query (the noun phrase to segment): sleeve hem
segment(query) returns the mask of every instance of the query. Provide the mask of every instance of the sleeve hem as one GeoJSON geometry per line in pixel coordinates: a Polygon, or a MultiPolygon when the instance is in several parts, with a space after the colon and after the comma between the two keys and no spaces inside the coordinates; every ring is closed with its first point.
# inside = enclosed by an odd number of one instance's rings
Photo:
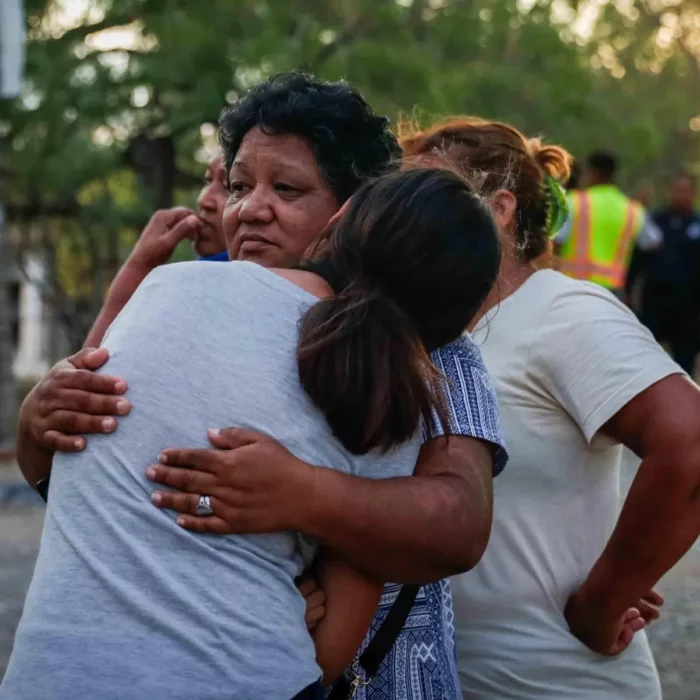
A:
{"type": "Polygon", "coordinates": [[[621,409],[630,401],[651,386],[670,376],[678,374],[685,375],[684,371],[669,358],[667,362],[650,368],[636,375],[611,396],[606,399],[585,421],[581,429],[589,445],[602,426],[606,423],[621,409]]]}
{"type": "Polygon", "coordinates": [[[493,455],[493,477],[498,476],[505,468],[509,459],[509,455],[506,447],[502,444],[486,437],[475,434],[468,434],[454,429],[442,430],[441,427],[438,431],[434,431],[424,437],[423,442],[427,442],[433,439],[437,439],[443,437],[456,437],[469,438],[482,441],[488,445],[493,455]]]}

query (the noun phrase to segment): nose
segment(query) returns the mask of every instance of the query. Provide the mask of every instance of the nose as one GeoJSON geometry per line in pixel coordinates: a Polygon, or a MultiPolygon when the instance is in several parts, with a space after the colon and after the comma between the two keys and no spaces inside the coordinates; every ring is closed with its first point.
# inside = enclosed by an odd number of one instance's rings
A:
{"type": "Polygon", "coordinates": [[[203,187],[197,200],[197,205],[199,209],[213,211],[217,210],[217,206],[215,198],[213,194],[213,183],[203,187]]]}
{"type": "Polygon", "coordinates": [[[274,220],[274,212],[271,204],[270,197],[271,193],[264,186],[256,186],[248,193],[244,197],[239,208],[238,217],[241,222],[248,223],[261,223],[265,224],[270,223],[274,220]]]}

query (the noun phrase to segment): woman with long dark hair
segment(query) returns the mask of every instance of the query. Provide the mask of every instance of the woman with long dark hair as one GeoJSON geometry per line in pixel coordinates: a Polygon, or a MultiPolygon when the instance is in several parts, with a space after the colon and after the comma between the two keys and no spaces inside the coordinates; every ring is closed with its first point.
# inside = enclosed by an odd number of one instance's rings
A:
{"type": "MultiPolygon", "coordinates": [[[[368,654],[382,669],[387,694],[398,699],[420,698],[428,687],[435,698],[452,700],[459,694],[454,651],[451,602],[445,576],[472,568],[484,552],[490,530],[492,479],[506,463],[495,395],[478,349],[467,334],[431,352],[431,361],[449,380],[443,384],[447,409],[439,419],[426,425],[413,478],[370,481],[320,467],[313,469],[267,435],[245,430],[224,430],[209,436],[216,449],[165,451],[164,461],[187,460],[188,471],[159,464],[148,469],[149,480],[182,490],[158,489],[154,494],[155,505],[180,511],[183,525],[211,534],[250,533],[296,530],[322,540],[325,547],[375,579],[400,583],[387,584],[373,626],[368,654]],[[216,502],[216,512],[203,517],[195,516],[202,492],[216,502]],[[391,634],[374,634],[388,617],[391,634]],[[428,585],[401,588],[400,582],[428,585]],[[245,449],[230,450],[244,441],[245,449]]],[[[341,206],[367,179],[399,167],[400,148],[386,118],[376,115],[358,92],[343,82],[329,83],[296,72],[270,77],[249,90],[223,114],[221,134],[226,160],[223,176],[231,189],[225,209],[220,197],[217,205],[231,258],[279,268],[297,266],[306,249],[324,234],[341,206]]],[[[86,351],[56,365],[31,393],[21,409],[17,459],[28,481],[46,486],[54,450],[80,452],[96,435],[113,433],[131,407],[138,409],[139,402],[123,377],[88,371],[104,364],[108,354],[105,349],[86,351]]],[[[91,337],[96,344],[143,276],[143,264],[133,265],[136,250],[113,283],[91,337]]],[[[322,614],[320,591],[309,604],[310,623],[322,614]]],[[[166,260],[170,250],[159,249],[150,259],[166,260]]],[[[331,279],[337,294],[344,289],[343,279],[331,279]]],[[[75,469],[72,478],[82,479],[83,470],[75,469]]],[[[188,445],[179,439],[169,447],[188,445]]],[[[199,420],[193,414],[182,421],[199,420]]],[[[206,353],[197,361],[208,362],[206,353]]]]}
{"type": "MultiPolygon", "coordinates": [[[[445,410],[438,374],[428,352],[457,338],[481,305],[493,283],[500,259],[497,233],[488,208],[461,177],[443,170],[418,170],[387,175],[360,188],[320,254],[319,264],[344,286],[336,295],[322,278],[309,271],[268,269],[247,261],[227,264],[186,263],[159,268],[144,281],[104,338],[115,370],[129,381],[137,409],[124,419],[117,435],[94,440],[80,455],[56,457],[40,554],[0,698],[122,698],[125,693],[154,698],[283,698],[318,693],[321,672],[327,682],[341,674],[367,631],[382,588],[336,558],[320,556],[319,577],[332,601],[312,640],[304,625],[303,601],[293,582],[315,555],[315,544],[291,533],[213,538],[186,532],[169,512],[152,508],[144,467],[174,440],[200,446],[206,427],[234,422],[273,435],[301,459],[372,479],[411,474],[418,456],[421,418],[428,425],[445,410]],[[429,300],[445,302],[438,311],[429,300]]],[[[217,513],[217,499],[201,496],[200,507],[217,513]]],[[[234,204],[228,215],[241,217],[234,204]]]]}

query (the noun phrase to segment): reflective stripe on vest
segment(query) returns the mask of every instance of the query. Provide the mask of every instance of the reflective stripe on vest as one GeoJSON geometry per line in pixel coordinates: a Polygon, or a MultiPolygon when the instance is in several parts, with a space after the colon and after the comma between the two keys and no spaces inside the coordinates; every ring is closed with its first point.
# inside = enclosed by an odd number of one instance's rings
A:
{"type": "Polygon", "coordinates": [[[571,259],[561,261],[561,271],[575,278],[594,282],[613,289],[618,289],[624,287],[627,259],[636,231],[637,205],[630,200],[627,205],[621,229],[617,237],[617,245],[613,259],[607,262],[593,260],[593,242],[591,230],[591,199],[585,191],[572,199],[571,252],[571,259]]]}

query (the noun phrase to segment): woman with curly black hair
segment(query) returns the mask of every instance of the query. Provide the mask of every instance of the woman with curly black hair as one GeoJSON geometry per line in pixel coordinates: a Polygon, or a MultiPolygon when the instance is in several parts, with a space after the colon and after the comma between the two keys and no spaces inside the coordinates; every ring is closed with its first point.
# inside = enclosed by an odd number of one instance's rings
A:
{"type": "MultiPolygon", "coordinates": [[[[303,600],[293,582],[316,555],[317,542],[291,532],[214,538],[186,531],[170,511],[153,508],[146,466],[174,442],[204,448],[208,426],[237,424],[271,435],[304,461],[372,479],[412,474],[420,450],[422,425],[448,424],[446,401],[428,353],[455,340],[474,316],[493,284],[500,260],[498,236],[488,208],[463,179],[443,169],[397,172],[364,182],[390,168],[399,148],[384,119],[374,115],[359,95],[345,86],[312,82],[296,74],[261,85],[222,117],[221,137],[230,192],[222,223],[232,264],[196,262],[160,267],[147,277],[105,335],[112,370],[128,380],[135,407],[114,436],[95,439],[79,456],[59,455],[55,461],[42,547],[0,698],[121,698],[126,693],[153,698],[308,698],[321,693],[319,680],[332,681],[347,667],[370,625],[383,587],[326,549],[318,558],[318,576],[329,597],[326,614],[311,638],[306,631],[303,600]],[[337,289],[313,272],[287,269],[299,261],[351,193],[356,194],[314,259],[337,289]]],[[[213,492],[199,495],[197,513],[215,518],[226,506],[213,492]]]]}
{"type": "MultiPolygon", "coordinates": [[[[491,478],[505,463],[495,398],[477,349],[466,335],[431,352],[432,362],[450,378],[444,420],[427,422],[415,472],[418,478],[396,479],[379,484],[328,469],[306,466],[294,473],[320,474],[315,501],[295,497],[294,489],[283,488],[280,503],[266,486],[274,521],[247,521],[246,533],[297,530],[315,538],[375,580],[429,582],[474,566],[487,542],[491,509],[491,478]],[[290,522],[284,513],[292,506],[305,520],[290,522]]],[[[297,266],[308,246],[330,229],[329,222],[364,181],[396,168],[399,148],[385,118],[377,116],[357,92],[343,83],[327,83],[296,72],[273,77],[250,90],[223,115],[221,133],[230,192],[223,219],[230,258],[278,268],[297,266]]],[[[61,449],[75,451],[76,433],[111,432],[101,427],[106,414],[124,415],[114,404],[127,400],[106,388],[99,395],[85,392],[97,380],[118,388],[116,379],[76,369],[64,362],[59,371],[51,373],[24,405],[18,450],[20,463],[32,483],[46,475],[57,438],[61,449]],[[53,395],[49,405],[57,407],[48,417],[43,414],[46,392],[53,395]],[[70,416],[74,427],[66,429],[65,418],[70,416]]],[[[458,694],[450,620],[450,598],[445,581],[422,587],[391,662],[384,671],[399,698],[415,698],[429,685],[435,698],[452,699],[458,694]],[[393,678],[402,667],[411,678],[393,678]]],[[[155,505],[187,513],[177,520],[187,527],[201,496],[209,497],[214,514],[204,518],[210,533],[225,534],[236,526],[226,492],[209,481],[207,493],[156,491],[155,505]]],[[[417,273],[407,274],[399,263],[403,250],[396,260],[383,258],[382,268],[372,271],[381,277],[403,272],[400,284],[420,298],[424,317],[437,321],[451,299],[443,295],[434,309],[417,273]]],[[[206,434],[205,413],[190,400],[172,427],[188,429],[172,437],[171,443],[199,447],[206,434]]],[[[329,366],[319,390],[331,413],[348,402],[362,382],[336,375],[329,366]]],[[[285,432],[296,416],[272,410],[267,433],[280,439],[274,448],[285,452],[285,432]]],[[[184,376],[192,362],[209,362],[210,388],[226,370],[208,351],[198,350],[183,365],[184,376]]],[[[458,306],[470,295],[486,294],[482,273],[463,278],[454,301],[458,306]]],[[[283,481],[269,470],[288,469],[279,451],[271,460],[261,455],[257,473],[280,485],[283,481]]],[[[212,458],[229,474],[229,459],[239,459],[238,451],[198,450],[203,466],[212,458]]],[[[341,295],[348,286],[347,266],[321,270],[341,295]]],[[[425,198],[419,216],[431,216],[437,229],[444,212],[439,198],[425,198]]],[[[401,586],[388,585],[376,623],[383,621],[401,586]]],[[[326,619],[337,601],[347,599],[323,579],[329,601],[326,619]]],[[[136,412],[148,409],[131,382],[128,395],[136,412]]],[[[367,418],[375,421],[388,411],[386,403],[372,402],[367,418]]],[[[203,321],[215,325],[225,324],[219,313],[202,311],[203,321]]],[[[255,426],[232,415],[219,425],[255,426]]],[[[390,317],[374,336],[378,341],[393,328],[390,317]]],[[[193,488],[204,471],[177,470],[179,475],[191,474],[193,488]]],[[[148,478],[159,483],[162,464],[149,471],[148,478]]],[[[70,477],[76,484],[86,477],[83,470],[73,469],[70,477]]],[[[469,253],[474,261],[488,251],[477,245],[469,253]]],[[[384,235],[404,232],[393,224],[384,228],[384,235]]],[[[311,463],[337,467],[333,461],[312,458],[311,463]]],[[[453,227],[454,244],[468,240],[453,227]]],[[[235,346],[227,348],[227,362],[236,360],[235,346]]],[[[115,357],[107,365],[110,372],[120,373],[115,357]]],[[[356,625],[362,616],[344,606],[356,625]]],[[[375,344],[375,362],[381,358],[381,344],[375,344]]],[[[274,446],[271,438],[264,436],[264,450],[274,446]]],[[[210,264],[208,272],[212,280],[219,272],[210,264]]],[[[368,307],[361,304],[356,310],[361,316],[368,307]]],[[[263,382],[257,382],[257,392],[264,394],[263,382]]],[[[363,415],[359,407],[349,414],[363,415]]],[[[380,372],[382,382],[391,375],[380,372]]],[[[259,454],[251,444],[251,456],[259,454]]]]}

